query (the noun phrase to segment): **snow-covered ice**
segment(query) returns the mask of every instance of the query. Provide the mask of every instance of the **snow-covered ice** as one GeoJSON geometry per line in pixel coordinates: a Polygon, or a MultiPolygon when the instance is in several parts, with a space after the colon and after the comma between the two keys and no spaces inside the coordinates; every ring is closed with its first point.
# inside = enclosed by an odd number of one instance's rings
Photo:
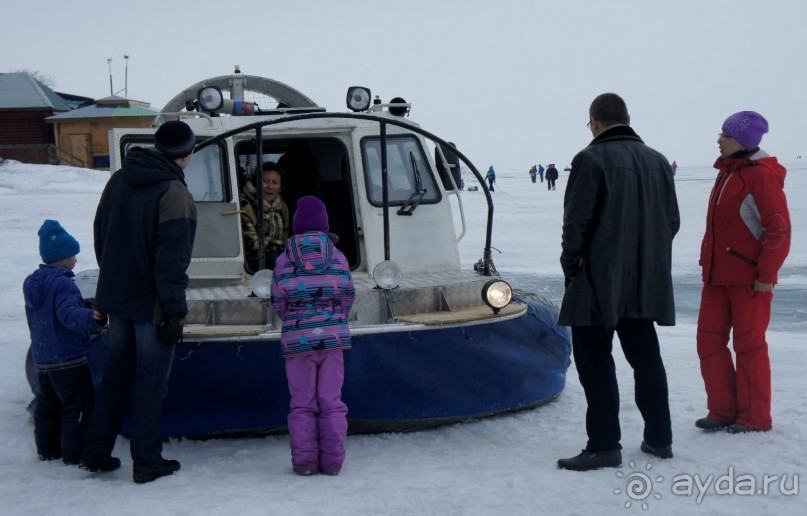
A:
{"type": "MultiPolygon", "coordinates": [[[[569,372],[565,391],[554,403],[528,411],[416,433],[349,436],[345,466],[339,477],[298,477],[291,472],[287,436],[203,441],[175,440],[165,444],[164,455],[182,461],[182,471],[144,486],[132,483],[127,440],[119,437],[115,452],[124,466],[113,473],[93,475],[58,462],[40,463],[35,452],[32,421],[25,408],[32,396],[22,367],[29,340],[23,307],[22,280],[39,265],[37,230],[45,218],[55,218],[82,243],[76,272],[96,267],[92,249],[92,222],[97,201],[109,173],[66,167],[8,163],[0,165],[0,248],[4,265],[0,270],[0,345],[4,359],[0,363],[0,504],[3,514],[117,515],[212,514],[264,515],[435,514],[622,514],[641,513],[654,514],[805,514],[803,475],[807,469],[807,408],[805,397],[807,306],[807,202],[807,163],[790,163],[786,186],[793,224],[792,248],[777,287],[768,339],[773,371],[773,431],[760,434],[703,433],[693,426],[694,420],[705,415],[705,398],[695,350],[695,325],[699,295],[698,256],[707,200],[715,172],[711,167],[679,168],[676,183],[683,224],[673,246],[678,325],[658,328],[670,386],[675,459],[661,461],[639,451],[643,423],[632,399],[632,374],[617,345],[615,351],[622,396],[623,466],[584,473],[557,470],[556,459],[576,455],[585,444],[585,401],[573,365],[569,372]]],[[[568,172],[562,172],[556,191],[550,193],[542,183],[531,184],[526,167],[523,172],[499,173],[495,191],[494,258],[498,270],[516,284],[559,301],[563,289],[559,263],[563,189],[568,172]]],[[[481,257],[485,208],[482,192],[465,192],[462,197],[470,233],[461,243],[462,262],[468,266],[481,257]]]]}

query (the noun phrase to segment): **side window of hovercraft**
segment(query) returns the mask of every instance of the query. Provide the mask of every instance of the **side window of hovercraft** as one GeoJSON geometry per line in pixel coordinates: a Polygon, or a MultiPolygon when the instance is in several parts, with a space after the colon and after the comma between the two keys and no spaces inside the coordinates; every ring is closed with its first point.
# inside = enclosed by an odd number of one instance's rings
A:
{"type": "MultiPolygon", "coordinates": [[[[224,179],[223,151],[220,145],[210,145],[195,153],[188,167],[184,170],[186,184],[196,202],[226,202],[230,200],[227,184],[224,179]]],[[[153,141],[135,140],[126,140],[121,144],[124,155],[133,147],[153,147],[153,141]]]]}
{"type": "MultiPolygon", "coordinates": [[[[440,201],[441,195],[435,184],[433,172],[418,140],[411,136],[396,136],[387,138],[387,160],[389,205],[402,205],[414,197],[423,194],[418,204],[433,204],[440,201]]],[[[373,205],[382,206],[381,139],[373,136],[362,139],[362,154],[368,198],[373,205]]]]}

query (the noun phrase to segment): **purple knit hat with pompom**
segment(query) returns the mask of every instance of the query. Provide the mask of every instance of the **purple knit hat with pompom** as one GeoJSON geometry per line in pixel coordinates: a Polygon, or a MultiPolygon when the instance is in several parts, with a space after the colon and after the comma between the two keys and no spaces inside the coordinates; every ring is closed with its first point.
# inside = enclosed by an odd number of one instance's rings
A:
{"type": "Polygon", "coordinates": [[[329,220],[325,205],[316,196],[304,196],[298,199],[295,213],[293,217],[293,228],[295,235],[309,231],[314,231],[329,232],[329,220]]]}

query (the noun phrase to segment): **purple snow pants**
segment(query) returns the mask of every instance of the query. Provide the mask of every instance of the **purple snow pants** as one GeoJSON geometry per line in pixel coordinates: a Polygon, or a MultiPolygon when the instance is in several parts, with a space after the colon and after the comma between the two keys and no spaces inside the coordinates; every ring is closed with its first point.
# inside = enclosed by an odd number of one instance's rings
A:
{"type": "Polygon", "coordinates": [[[286,371],[291,399],[288,423],[293,468],[297,473],[310,474],[318,470],[326,474],[336,475],[340,470],[345,458],[344,444],[347,432],[347,406],[341,401],[341,393],[344,377],[344,358],[343,350],[319,350],[309,354],[286,357],[286,371]]]}

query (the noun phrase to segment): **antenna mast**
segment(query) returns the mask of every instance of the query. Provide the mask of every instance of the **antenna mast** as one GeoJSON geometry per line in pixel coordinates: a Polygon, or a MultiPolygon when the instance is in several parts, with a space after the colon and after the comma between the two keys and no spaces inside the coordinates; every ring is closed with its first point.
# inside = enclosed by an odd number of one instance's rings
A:
{"type": "Polygon", "coordinates": [[[124,95],[128,100],[128,63],[129,55],[125,54],[124,53],[125,67],[125,81],[124,95]]]}
{"type": "Polygon", "coordinates": [[[111,68],[111,62],[112,58],[107,58],[107,60],[109,71],[110,91],[110,96],[114,95],[113,84],[111,68]]]}

